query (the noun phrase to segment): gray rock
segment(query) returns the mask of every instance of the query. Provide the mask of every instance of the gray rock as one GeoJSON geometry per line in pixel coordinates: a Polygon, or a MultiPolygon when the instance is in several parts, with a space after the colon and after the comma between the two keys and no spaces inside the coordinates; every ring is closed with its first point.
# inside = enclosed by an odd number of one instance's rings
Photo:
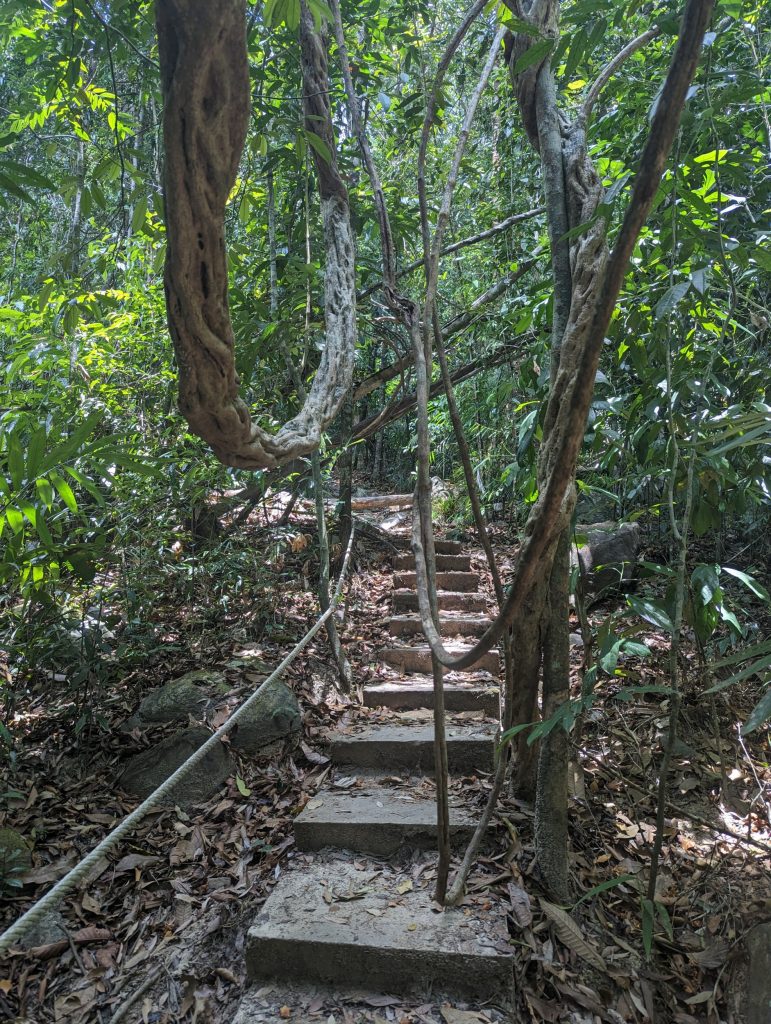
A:
{"type": "Polygon", "coordinates": [[[148,693],[135,713],[124,724],[123,728],[127,731],[146,728],[150,726],[176,722],[185,723],[190,717],[200,721],[205,720],[208,711],[218,704],[230,689],[222,672],[205,669],[198,669],[190,672],[148,693]]]}
{"type": "MultiPolygon", "coordinates": [[[[119,781],[122,788],[131,794],[142,799],[146,798],[210,737],[210,731],[202,726],[187,728],[167,738],[131,758],[119,781]]],[[[218,743],[190,773],[175,786],[169,796],[169,802],[189,806],[203,801],[213,794],[235,769],[228,751],[222,743],[218,743]]]]}
{"type": "MultiPolygon", "coordinates": [[[[124,723],[124,730],[144,729],[170,723],[186,724],[190,720],[208,721],[214,711],[234,703],[235,697],[228,700],[232,689],[223,672],[202,669],[190,672],[150,692],[141,703],[135,714],[124,723]]],[[[280,752],[286,742],[298,737],[302,726],[302,716],[300,706],[292,690],[280,681],[274,681],[262,693],[231,734],[231,748],[253,756],[270,756],[280,752]]],[[[226,665],[228,672],[238,672],[252,687],[271,670],[269,665],[246,650],[226,665]]],[[[245,699],[245,694],[239,694],[238,705],[245,699]]],[[[150,752],[143,752],[139,757],[147,756],[150,752]]]]}
{"type": "Polygon", "coordinates": [[[268,685],[243,719],[239,720],[236,729],[231,735],[231,746],[235,749],[247,754],[265,757],[279,753],[285,744],[299,737],[302,725],[302,716],[300,706],[292,690],[283,683],[277,680],[268,685]]]}
{"type": "Polygon", "coordinates": [[[18,946],[23,949],[31,949],[36,947],[49,945],[67,938],[68,931],[64,916],[57,910],[46,911],[42,917],[31,926],[18,942],[18,946]]]}
{"type": "Polygon", "coordinates": [[[640,528],[638,523],[623,523],[604,522],[576,527],[576,534],[586,538],[585,542],[571,550],[571,563],[579,566],[580,571],[576,591],[577,596],[582,597],[587,605],[594,603],[630,581],[634,575],[640,543],[640,528]]]}

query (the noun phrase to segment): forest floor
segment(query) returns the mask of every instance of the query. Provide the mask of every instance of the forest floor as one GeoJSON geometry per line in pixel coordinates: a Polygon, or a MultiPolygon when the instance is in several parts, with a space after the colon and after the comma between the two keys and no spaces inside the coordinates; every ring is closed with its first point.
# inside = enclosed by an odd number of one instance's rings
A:
{"type": "MultiPolygon", "coordinates": [[[[597,699],[575,731],[570,814],[572,884],[578,902],[570,918],[546,914],[534,854],[531,807],[511,798],[504,799],[470,883],[470,906],[487,899],[505,913],[517,962],[518,1021],[672,1021],[683,1024],[742,1021],[737,1007],[746,971],[742,940],[753,925],[771,919],[771,775],[767,730],[741,738],[738,728],[757,701],[757,687],[744,681],[708,700],[697,644],[689,639],[682,652],[683,696],[680,745],[673,763],[654,921],[644,924],[643,900],[654,833],[657,773],[668,723],[669,696],[655,689],[626,693],[625,687],[662,687],[668,683],[668,638],[625,613],[619,600],[591,610],[595,629],[613,614],[617,633],[628,627],[652,652],[645,659],[620,657],[616,673],[598,682],[597,699]]],[[[0,1016],[36,1022],[230,1022],[244,985],[243,953],[246,931],[288,860],[294,857],[292,821],[331,773],[320,736],[331,725],[345,729],[363,712],[337,694],[324,639],[319,638],[285,675],[306,711],[302,743],[277,763],[241,760],[239,772],[215,798],[187,813],[173,807],[150,814],[112,862],[101,864],[36,945],[0,960],[0,1016]]],[[[147,691],[193,668],[222,666],[245,647],[275,665],[315,619],[313,520],[301,511],[281,530],[255,512],[237,545],[253,559],[254,586],[233,577],[234,547],[215,549],[202,570],[194,554],[168,544],[168,560],[153,569],[153,645],[131,664],[107,652],[75,694],[60,679],[34,678],[6,724],[14,738],[13,756],[4,758],[0,775],[0,826],[21,830],[34,844],[31,869],[6,879],[1,923],[16,919],[135,806],[116,784],[124,758],[139,746],[117,729],[147,691]],[[87,706],[91,714],[78,734],[72,719],[87,706]]],[[[391,590],[387,549],[365,538],[358,543],[341,635],[359,684],[377,672],[377,650],[389,641],[384,628],[391,590]]],[[[279,1010],[278,1018],[344,1024],[367,1020],[375,1024],[482,1024],[495,1018],[484,1009],[408,1003],[388,992],[362,1006],[360,993],[337,996],[305,992],[279,1010]]],[[[479,774],[455,782],[481,809],[491,780],[479,774]]],[[[516,553],[509,530],[498,528],[494,536],[505,574],[516,553]]],[[[571,649],[574,696],[580,695],[583,651],[578,643],[571,649]]],[[[743,603],[761,638],[771,630],[759,607],[743,603]]],[[[431,871],[425,852],[414,857],[412,871],[431,871]]],[[[119,618],[118,587],[104,597],[119,618]]],[[[474,568],[485,571],[478,552],[474,568]]]]}

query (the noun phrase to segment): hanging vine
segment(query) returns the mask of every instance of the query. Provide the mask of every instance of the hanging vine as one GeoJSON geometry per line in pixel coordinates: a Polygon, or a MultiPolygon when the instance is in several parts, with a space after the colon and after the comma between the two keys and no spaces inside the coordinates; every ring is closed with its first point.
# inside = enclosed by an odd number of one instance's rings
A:
{"type": "Polygon", "coordinates": [[[305,126],[320,142],[313,152],[319,190],[325,241],[325,342],[318,371],[300,411],[274,434],[259,427],[239,393],[234,354],[234,335],[228,306],[228,275],[224,225],[226,203],[235,181],[248,127],[250,90],[244,0],[157,0],[156,14],[164,107],[166,256],[165,285],[168,322],[179,366],[179,406],[192,431],[207,442],[224,465],[252,469],[270,469],[316,450],[322,433],[340,409],[352,382],[356,331],[355,252],[347,191],[337,167],[328,85],[326,47],[305,2],[301,3],[300,34],[305,126]]]}

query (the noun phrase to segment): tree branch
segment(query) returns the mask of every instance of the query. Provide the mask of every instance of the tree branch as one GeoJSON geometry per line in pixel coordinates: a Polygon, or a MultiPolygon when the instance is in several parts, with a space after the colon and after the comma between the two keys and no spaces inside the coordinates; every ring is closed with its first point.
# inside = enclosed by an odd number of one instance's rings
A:
{"type": "Polygon", "coordinates": [[[598,98],[601,91],[625,60],[640,48],[644,46],[651,40],[661,34],[659,26],[654,26],[630,42],[604,67],[591,87],[583,103],[580,116],[584,123],[588,122],[594,105],[598,98]]]}
{"type": "MultiPolygon", "coordinates": [[[[538,207],[519,214],[515,214],[479,233],[460,240],[442,249],[440,255],[447,255],[495,236],[517,223],[530,219],[544,212],[545,207],[538,207]]],[[[397,279],[424,266],[425,260],[421,258],[411,262],[397,271],[397,279]]],[[[372,294],[381,287],[381,282],[368,286],[357,293],[357,299],[360,300],[372,294]]]]}
{"type": "MultiPolygon", "coordinates": [[[[452,318],[442,329],[443,338],[447,339],[461,332],[473,323],[477,317],[481,308],[505,294],[508,289],[534,267],[538,261],[534,258],[526,262],[516,271],[510,272],[476,298],[468,309],[452,318]]],[[[353,395],[354,400],[361,399],[412,365],[414,358],[410,355],[399,359],[366,378],[357,385],[353,395]]],[[[543,250],[538,249],[535,255],[540,255],[543,250]]]]}
{"type": "MultiPolygon", "coordinates": [[[[416,393],[414,392],[395,403],[388,409],[359,421],[354,426],[351,442],[363,440],[415,408],[417,401],[416,393]]],[[[484,369],[489,369],[505,361],[512,353],[512,348],[507,346],[485,357],[479,358],[456,369],[450,376],[451,381],[456,384],[465,380],[484,369]]],[[[437,380],[430,387],[429,398],[438,397],[444,390],[443,380],[437,380]]]]}
{"type": "Polygon", "coordinates": [[[433,655],[452,670],[467,668],[473,664],[497,642],[519,612],[538,574],[543,556],[557,540],[561,527],[561,510],[571,483],[583,438],[602,346],[635,244],[653,202],[681,117],[688,89],[695,73],[706,29],[712,12],[713,0],[688,0],[681,24],[679,37],[653,119],[620,233],[603,275],[598,298],[591,313],[588,329],[583,319],[569,323],[564,345],[568,345],[568,336],[572,330],[579,336],[571,340],[580,351],[575,375],[553,390],[550,405],[556,401],[555,426],[555,452],[547,484],[528,517],[526,535],[504,607],[480,640],[462,656],[455,658],[447,651],[432,619],[430,608],[425,600],[425,566],[416,557],[416,569],[419,580],[418,594],[422,624],[433,655]]]}

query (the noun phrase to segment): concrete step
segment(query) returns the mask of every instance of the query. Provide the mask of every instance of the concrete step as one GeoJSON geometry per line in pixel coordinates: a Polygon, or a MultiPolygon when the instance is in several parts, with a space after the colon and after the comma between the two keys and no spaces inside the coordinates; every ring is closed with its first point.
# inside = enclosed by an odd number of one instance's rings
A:
{"type": "MultiPolygon", "coordinates": [[[[436,571],[453,571],[468,572],[471,568],[471,560],[469,555],[436,554],[436,571]]],[[[412,553],[396,555],[393,560],[393,566],[395,570],[408,571],[413,571],[415,563],[412,553]]]]}
{"type": "MultiPolygon", "coordinates": [[[[421,676],[398,681],[391,681],[365,687],[363,693],[364,705],[368,707],[385,707],[404,710],[434,709],[434,691],[432,682],[421,676]]],[[[444,689],[445,708],[449,711],[479,711],[492,716],[499,715],[499,695],[496,687],[482,684],[445,682],[444,689]]]]}
{"type": "MultiPolygon", "coordinates": [[[[440,611],[460,611],[472,613],[486,611],[489,603],[484,595],[465,592],[454,592],[446,591],[438,593],[438,606],[440,611]]],[[[413,612],[418,611],[418,598],[414,590],[393,590],[393,605],[396,613],[413,612]]]]}
{"type": "Polygon", "coordinates": [[[449,554],[456,555],[461,554],[463,550],[463,546],[461,542],[458,541],[435,539],[435,550],[436,554],[449,554]]]}
{"type": "MultiPolygon", "coordinates": [[[[429,674],[432,670],[432,661],[430,647],[426,646],[402,646],[387,648],[380,651],[379,658],[387,664],[397,669],[404,674],[425,672],[429,674]]],[[[464,671],[488,671],[496,678],[500,671],[500,659],[498,649],[493,649],[482,655],[464,671]]],[[[467,651],[470,647],[456,643],[444,644],[448,652],[454,655],[459,656],[467,651]]],[[[450,670],[445,668],[444,675],[450,670]]]]}
{"type": "Polygon", "coordinates": [[[437,991],[468,998],[510,1004],[513,998],[514,964],[505,927],[505,915],[494,905],[486,912],[475,907],[473,916],[459,907],[436,913],[430,887],[413,886],[410,876],[376,863],[358,868],[352,862],[319,859],[284,873],[249,930],[245,949],[248,981],[280,980],[366,988],[370,991],[407,993],[437,991]]]}
{"type": "MultiPolygon", "coordinates": [[[[371,785],[364,790],[324,790],[311,800],[294,822],[295,841],[300,850],[319,850],[325,847],[338,847],[378,856],[391,856],[405,846],[425,849],[434,847],[437,839],[436,806],[433,800],[417,799],[402,791],[387,787],[371,785]]],[[[465,843],[471,838],[476,824],[474,816],[464,809],[450,806],[451,839],[458,843],[465,843]]]]}
{"type": "MultiPolygon", "coordinates": [[[[359,732],[345,733],[334,732],[330,734],[330,757],[335,764],[389,772],[402,767],[428,772],[434,769],[434,739],[432,726],[382,726],[369,726],[359,732]]],[[[492,771],[494,761],[494,726],[482,725],[478,726],[450,726],[447,730],[448,763],[450,771],[459,774],[472,774],[477,771],[492,771]]]]}
{"type": "MultiPolygon", "coordinates": [[[[441,615],[439,621],[440,629],[442,636],[470,636],[481,637],[492,621],[486,615],[476,616],[459,615],[441,615]]],[[[393,636],[408,636],[419,635],[424,633],[419,615],[392,616],[387,622],[389,633],[393,636]]]]}
{"type": "MultiPolygon", "coordinates": [[[[436,572],[436,579],[437,590],[441,591],[466,592],[476,592],[479,585],[479,575],[474,572],[456,572],[436,572]]],[[[416,572],[401,572],[394,574],[393,583],[395,589],[403,589],[416,590],[416,572]]]]}

